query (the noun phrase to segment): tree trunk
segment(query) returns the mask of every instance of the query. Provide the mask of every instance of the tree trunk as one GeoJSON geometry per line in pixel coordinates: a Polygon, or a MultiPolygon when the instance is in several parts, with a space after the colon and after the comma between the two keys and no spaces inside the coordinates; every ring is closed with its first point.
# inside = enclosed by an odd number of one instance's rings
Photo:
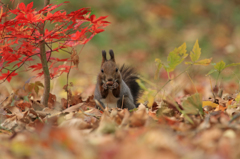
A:
{"type": "MultiPolygon", "coordinates": [[[[42,98],[42,103],[46,108],[48,105],[48,101],[50,90],[50,77],[48,65],[46,53],[45,44],[45,40],[43,39],[40,43],[40,54],[41,60],[44,76],[44,92],[42,98]]],[[[45,24],[44,23],[40,25],[40,30],[39,30],[43,37],[44,37],[44,28],[45,24]]],[[[44,0],[44,7],[48,5],[49,5],[50,1],[51,0],[44,0]]]]}

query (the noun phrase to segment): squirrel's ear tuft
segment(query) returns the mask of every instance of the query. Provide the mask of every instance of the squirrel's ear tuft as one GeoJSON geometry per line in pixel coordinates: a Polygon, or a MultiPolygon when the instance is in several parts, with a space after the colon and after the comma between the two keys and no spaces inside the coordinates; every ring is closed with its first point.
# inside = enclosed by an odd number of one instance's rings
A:
{"type": "Polygon", "coordinates": [[[102,52],[102,64],[107,60],[106,57],[106,51],[104,49],[102,52]]]}
{"type": "Polygon", "coordinates": [[[111,59],[109,59],[115,62],[114,54],[113,50],[109,50],[109,52],[111,59]]]}

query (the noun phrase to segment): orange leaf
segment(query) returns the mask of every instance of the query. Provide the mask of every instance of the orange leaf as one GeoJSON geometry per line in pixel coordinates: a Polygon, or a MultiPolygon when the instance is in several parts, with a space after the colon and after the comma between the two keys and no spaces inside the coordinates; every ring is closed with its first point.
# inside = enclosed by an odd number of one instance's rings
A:
{"type": "Polygon", "coordinates": [[[158,120],[158,119],[155,112],[149,112],[151,111],[148,112],[149,116],[151,116],[154,120],[158,120]]]}
{"type": "Polygon", "coordinates": [[[230,100],[226,103],[226,107],[230,106],[228,105],[232,105],[232,103],[233,99],[230,100]]]}
{"type": "Polygon", "coordinates": [[[225,111],[227,108],[228,107],[224,107],[220,105],[218,105],[215,110],[216,111],[220,111],[218,110],[222,111],[225,111]]]}

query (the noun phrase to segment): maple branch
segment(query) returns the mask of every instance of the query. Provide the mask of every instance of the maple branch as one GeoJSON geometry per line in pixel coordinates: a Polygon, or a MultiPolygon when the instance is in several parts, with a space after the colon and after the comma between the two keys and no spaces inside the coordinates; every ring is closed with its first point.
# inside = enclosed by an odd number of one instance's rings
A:
{"type": "MultiPolygon", "coordinates": [[[[50,0],[45,0],[44,3],[44,7],[45,7],[50,4],[50,0]]],[[[47,13],[45,11],[44,15],[46,16],[47,13]]]]}
{"type": "MultiPolygon", "coordinates": [[[[39,22],[36,26],[34,23],[30,23],[35,26],[33,31],[31,35],[32,36],[37,29],[37,28],[40,29],[38,25],[39,25],[39,22]]],[[[36,39],[35,38],[35,40],[36,40],[36,39]]]]}
{"type": "Polygon", "coordinates": [[[71,52],[61,49],[59,49],[69,54],[71,54],[71,52]]]}
{"type": "Polygon", "coordinates": [[[52,43],[61,42],[59,41],[64,41],[65,43],[66,39],[68,41],[80,41],[78,40],[70,40],[67,38],[65,39],[57,40],[52,42],[52,43]]]}
{"type": "Polygon", "coordinates": [[[58,28],[54,31],[47,35],[48,36],[54,34],[60,30],[66,25],[68,24],[66,22],[64,26],[63,24],[62,26],[58,28]]]}
{"type": "Polygon", "coordinates": [[[10,9],[7,5],[0,1],[0,2],[6,9],[11,10],[11,7],[10,9]]]}
{"type": "Polygon", "coordinates": [[[46,43],[45,42],[46,46],[50,49],[50,54],[48,59],[47,62],[49,62],[51,55],[51,54],[53,51],[51,47],[46,43]]]}
{"type": "Polygon", "coordinates": [[[6,68],[2,68],[4,71],[4,69],[10,71],[14,71],[14,70],[6,68]]]}
{"type": "MultiPolygon", "coordinates": [[[[42,99],[42,104],[46,107],[48,106],[48,102],[50,90],[50,75],[48,66],[47,61],[46,52],[45,43],[45,39],[43,38],[41,42],[40,43],[40,54],[41,60],[44,76],[44,91],[42,99]]],[[[40,35],[41,33],[43,37],[44,37],[45,31],[44,33],[44,29],[45,23],[44,23],[40,25],[40,31],[39,29],[40,35]]],[[[45,0],[44,3],[44,7],[48,5],[49,5],[50,1],[51,0],[45,0]]],[[[46,13],[43,13],[44,16],[46,16],[46,13]]]]}
{"type": "MultiPolygon", "coordinates": [[[[19,58],[19,60],[23,62],[18,68],[14,69],[9,69],[5,67],[6,68],[1,68],[7,70],[8,70],[13,72],[21,68],[23,64],[26,64],[27,60],[32,57],[38,55],[40,55],[40,53],[36,53],[34,54],[29,56],[25,55],[27,58],[28,56],[28,58],[24,60],[20,60],[19,58]]],[[[6,82],[6,80],[11,74],[10,72],[9,76],[6,77],[3,82],[0,83],[0,84],[4,82],[5,80],[6,82]]],[[[25,72],[33,69],[31,68],[32,69],[27,69],[23,71],[25,72]]],[[[6,60],[7,62],[7,59],[6,60]]]]}

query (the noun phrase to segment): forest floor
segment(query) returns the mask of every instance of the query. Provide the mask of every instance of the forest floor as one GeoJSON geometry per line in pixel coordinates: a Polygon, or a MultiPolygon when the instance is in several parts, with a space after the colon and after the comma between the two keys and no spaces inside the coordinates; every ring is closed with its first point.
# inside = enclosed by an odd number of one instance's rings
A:
{"type": "Polygon", "coordinates": [[[66,99],[62,98],[61,102],[56,101],[56,95],[50,94],[48,109],[42,105],[30,95],[26,98],[26,93],[22,88],[6,98],[1,104],[0,151],[0,157],[5,159],[12,158],[85,158],[92,159],[99,158],[103,159],[114,158],[118,159],[127,158],[163,158],[174,159],[183,158],[196,159],[209,158],[220,159],[239,158],[240,154],[239,150],[240,144],[240,132],[238,100],[237,94],[212,98],[206,101],[199,101],[195,99],[199,94],[172,99],[168,98],[155,102],[150,108],[141,103],[138,108],[130,111],[126,109],[105,109],[103,112],[95,108],[95,103],[92,96],[84,99],[79,95],[73,95],[69,96],[69,104],[66,99]],[[186,101],[188,101],[189,107],[184,106],[186,101]],[[200,105],[200,108],[193,105],[200,105]]]}

